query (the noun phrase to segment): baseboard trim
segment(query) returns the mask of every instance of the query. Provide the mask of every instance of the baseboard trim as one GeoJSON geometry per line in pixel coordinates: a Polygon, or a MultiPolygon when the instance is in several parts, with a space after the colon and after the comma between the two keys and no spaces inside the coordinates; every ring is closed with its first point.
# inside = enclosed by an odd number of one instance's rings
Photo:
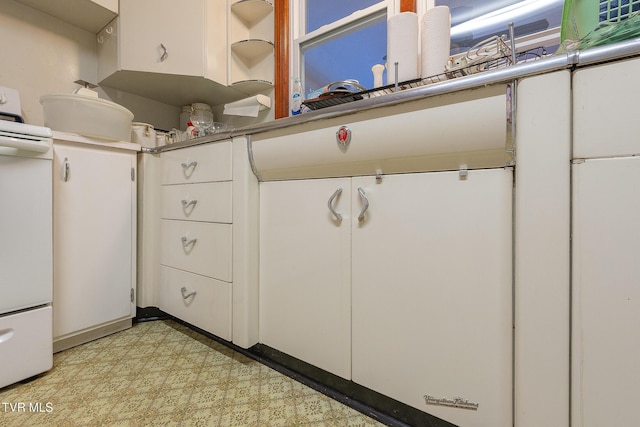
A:
{"type": "Polygon", "coordinates": [[[242,348],[217,336],[179,319],[160,311],[163,315],[201,334],[273,369],[305,385],[366,415],[387,426],[394,427],[458,427],[453,424],[426,413],[348,380],[342,378],[300,360],[262,344],[257,344],[247,349],[242,348]]]}
{"type": "Polygon", "coordinates": [[[132,319],[128,317],[122,320],[111,323],[64,338],[54,340],[53,345],[53,354],[82,344],[83,344],[129,328],[132,326],[132,319]]]}

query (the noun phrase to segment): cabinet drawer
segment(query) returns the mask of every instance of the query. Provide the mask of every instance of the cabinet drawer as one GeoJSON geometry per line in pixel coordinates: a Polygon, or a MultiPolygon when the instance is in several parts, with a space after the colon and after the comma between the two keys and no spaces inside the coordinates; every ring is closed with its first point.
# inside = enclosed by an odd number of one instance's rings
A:
{"type": "Polygon", "coordinates": [[[168,267],[162,266],[161,271],[159,305],[162,310],[178,318],[227,340],[231,340],[231,324],[232,284],[168,267]]]}
{"type": "Polygon", "coordinates": [[[161,220],[161,264],[173,267],[229,282],[232,282],[232,229],[230,224],[207,223],[189,221],[161,220]]]}
{"type": "Polygon", "coordinates": [[[232,181],[216,182],[192,184],[162,186],[161,195],[162,193],[161,217],[165,219],[172,219],[232,223],[232,181]]]}
{"type": "Polygon", "coordinates": [[[232,149],[230,140],[224,142],[214,143],[166,152],[161,154],[161,184],[173,184],[203,182],[220,181],[230,181],[232,178],[232,149]]]}
{"type": "Polygon", "coordinates": [[[0,317],[0,358],[2,365],[0,372],[0,389],[8,385],[51,369],[53,362],[52,329],[52,309],[49,305],[42,308],[20,312],[0,317]],[[28,363],[24,363],[28,356],[28,363]]]}

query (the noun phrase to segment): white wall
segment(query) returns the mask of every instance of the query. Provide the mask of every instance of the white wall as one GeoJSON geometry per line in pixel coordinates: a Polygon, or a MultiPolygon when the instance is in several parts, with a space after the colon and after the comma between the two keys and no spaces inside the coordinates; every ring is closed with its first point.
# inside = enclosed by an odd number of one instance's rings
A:
{"type": "MultiPolygon", "coordinates": [[[[12,0],[0,0],[0,86],[16,89],[20,92],[22,112],[25,122],[37,125],[44,125],[40,96],[53,93],[71,93],[80,86],[73,82],[80,79],[97,84],[97,43],[95,34],[66,23],[59,19],[12,0]]],[[[113,100],[131,110],[135,116],[134,121],[142,121],[164,129],[170,129],[178,126],[179,108],[119,91],[112,91],[108,94],[98,89],[101,98],[113,100]]]]}
{"type": "Polygon", "coordinates": [[[0,0],[0,39],[2,43],[0,50],[0,86],[17,89],[20,93],[22,112],[26,122],[38,125],[43,125],[43,115],[39,99],[41,95],[52,93],[70,93],[78,87],[73,81],[80,79],[95,83],[97,76],[97,49],[95,35],[76,27],[64,23],[57,19],[11,0],[0,0]]]}

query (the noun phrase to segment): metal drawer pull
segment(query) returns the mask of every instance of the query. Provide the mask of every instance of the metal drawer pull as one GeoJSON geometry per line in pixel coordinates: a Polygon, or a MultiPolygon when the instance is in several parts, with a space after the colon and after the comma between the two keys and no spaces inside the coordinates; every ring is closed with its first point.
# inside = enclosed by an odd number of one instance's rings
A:
{"type": "Polygon", "coordinates": [[[368,209],[369,207],[369,203],[364,191],[362,188],[358,188],[358,192],[361,198],[363,205],[362,209],[358,216],[358,220],[359,222],[363,221],[365,217],[365,213],[368,209]]]}
{"type": "Polygon", "coordinates": [[[184,210],[190,207],[190,206],[194,206],[197,204],[197,200],[192,200],[190,201],[184,200],[181,201],[184,210]]]}
{"type": "Polygon", "coordinates": [[[186,287],[183,286],[181,289],[182,296],[185,300],[191,297],[196,295],[196,291],[195,290],[188,292],[186,287]]]}
{"type": "Polygon", "coordinates": [[[70,173],[70,166],[68,158],[65,158],[63,163],[62,174],[62,179],[64,182],[68,182],[70,173]]]}
{"type": "Polygon", "coordinates": [[[198,164],[197,161],[193,161],[189,163],[181,163],[181,165],[184,171],[192,167],[195,168],[197,165],[198,164]]]}
{"type": "Polygon", "coordinates": [[[338,188],[331,196],[328,201],[327,206],[330,211],[338,221],[342,221],[342,215],[336,211],[335,210],[332,205],[335,198],[341,194],[342,192],[342,188],[338,188]]]}
{"type": "Polygon", "coordinates": [[[160,45],[163,50],[163,52],[160,58],[160,62],[164,62],[167,59],[168,55],[168,51],[166,47],[165,47],[163,43],[160,44],[160,45]]]}
{"type": "Polygon", "coordinates": [[[185,238],[184,235],[181,239],[183,247],[185,248],[196,243],[197,241],[197,239],[196,238],[188,240],[186,236],[185,238]]]}

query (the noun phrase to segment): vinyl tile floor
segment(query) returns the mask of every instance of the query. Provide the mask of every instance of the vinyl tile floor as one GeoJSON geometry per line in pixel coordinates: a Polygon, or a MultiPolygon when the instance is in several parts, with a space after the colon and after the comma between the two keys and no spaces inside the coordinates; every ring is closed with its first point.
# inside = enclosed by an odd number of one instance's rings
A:
{"type": "Polygon", "coordinates": [[[132,328],[56,354],[53,369],[29,381],[0,389],[0,427],[43,426],[49,427],[66,426],[218,426],[222,427],[331,426],[340,427],[355,426],[370,427],[383,425],[369,417],[213,340],[174,321],[159,320],[134,324],[132,328]]]}

